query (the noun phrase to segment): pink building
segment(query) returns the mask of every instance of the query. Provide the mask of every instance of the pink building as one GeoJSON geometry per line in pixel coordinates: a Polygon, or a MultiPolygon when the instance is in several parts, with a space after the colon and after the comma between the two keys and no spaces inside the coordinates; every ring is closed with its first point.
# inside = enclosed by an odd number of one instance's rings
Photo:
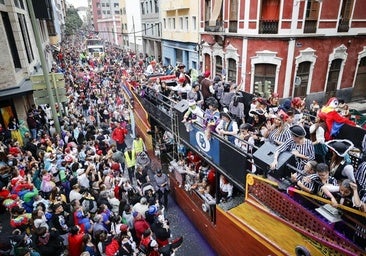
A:
{"type": "Polygon", "coordinates": [[[94,27],[94,31],[98,33],[99,37],[107,42],[120,46],[122,45],[122,29],[121,24],[119,0],[89,0],[89,7],[91,7],[92,15],[92,23],[94,27]]]}

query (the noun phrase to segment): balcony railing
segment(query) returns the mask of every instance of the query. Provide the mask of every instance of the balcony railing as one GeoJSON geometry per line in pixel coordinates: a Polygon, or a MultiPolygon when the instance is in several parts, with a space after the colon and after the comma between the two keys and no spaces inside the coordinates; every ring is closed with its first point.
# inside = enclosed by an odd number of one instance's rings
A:
{"type": "Polygon", "coordinates": [[[209,21],[205,21],[205,31],[208,32],[223,32],[223,22],[217,20],[215,26],[209,26],[209,21]]]}
{"type": "Polygon", "coordinates": [[[232,33],[236,33],[237,31],[238,22],[236,21],[230,21],[229,24],[229,32],[232,33]]]}
{"type": "Polygon", "coordinates": [[[277,34],[278,32],[278,20],[260,20],[259,27],[259,34],[277,34]]]}
{"type": "Polygon", "coordinates": [[[305,23],[304,29],[304,33],[316,33],[317,27],[317,20],[306,20],[305,23]]]}
{"type": "Polygon", "coordinates": [[[338,32],[348,32],[349,28],[349,21],[351,20],[347,19],[340,19],[339,22],[338,28],[338,32]]]}

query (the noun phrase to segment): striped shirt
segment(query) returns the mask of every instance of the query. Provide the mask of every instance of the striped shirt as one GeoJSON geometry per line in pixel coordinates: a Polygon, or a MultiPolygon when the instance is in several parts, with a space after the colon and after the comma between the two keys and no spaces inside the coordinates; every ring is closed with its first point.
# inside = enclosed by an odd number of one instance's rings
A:
{"type": "Polygon", "coordinates": [[[280,130],[281,128],[280,127],[276,128],[270,132],[268,136],[268,140],[272,143],[277,144],[275,145],[280,145],[292,137],[291,133],[288,127],[286,125],[286,127],[281,130],[280,130]]]}
{"type": "Polygon", "coordinates": [[[360,164],[356,172],[355,173],[355,179],[357,183],[358,187],[359,185],[359,190],[364,189],[362,190],[366,190],[366,161],[360,164]]]}
{"type": "Polygon", "coordinates": [[[307,159],[296,157],[296,165],[297,169],[302,170],[303,170],[306,163],[310,160],[314,160],[315,156],[314,147],[312,143],[309,139],[304,138],[304,143],[300,145],[295,143],[295,142],[292,137],[286,141],[282,144],[276,149],[276,152],[281,153],[286,151],[290,152],[294,150],[296,150],[301,154],[308,157],[308,159],[307,159]]]}
{"type": "Polygon", "coordinates": [[[327,196],[322,192],[321,187],[326,184],[332,185],[334,186],[338,186],[338,182],[337,181],[334,177],[330,176],[328,178],[326,182],[324,183],[323,183],[318,175],[319,174],[312,174],[306,177],[311,182],[307,184],[307,187],[310,189],[311,193],[315,194],[324,198],[327,198],[327,196]]]}

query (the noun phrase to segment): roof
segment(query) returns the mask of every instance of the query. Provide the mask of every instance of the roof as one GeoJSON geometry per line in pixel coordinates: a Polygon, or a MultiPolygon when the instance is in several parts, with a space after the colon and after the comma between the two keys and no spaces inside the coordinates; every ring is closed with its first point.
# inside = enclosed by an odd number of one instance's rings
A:
{"type": "Polygon", "coordinates": [[[23,81],[18,84],[18,85],[1,90],[0,91],[0,99],[6,98],[7,97],[19,95],[24,94],[26,94],[33,91],[32,86],[32,82],[29,80],[23,80],[23,81]]]}

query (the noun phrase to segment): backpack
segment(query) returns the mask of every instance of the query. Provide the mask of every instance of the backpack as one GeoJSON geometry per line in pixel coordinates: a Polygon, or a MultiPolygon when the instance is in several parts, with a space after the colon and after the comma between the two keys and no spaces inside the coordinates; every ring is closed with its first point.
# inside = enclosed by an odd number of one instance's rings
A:
{"type": "Polygon", "coordinates": [[[149,254],[151,248],[150,247],[151,237],[146,237],[148,238],[142,238],[142,239],[138,248],[139,252],[144,253],[142,254],[148,255],[148,252],[149,254]]]}
{"type": "Polygon", "coordinates": [[[113,256],[118,255],[118,253],[120,246],[117,240],[116,239],[112,239],[111,243],[107,244],[105,250],[105,252],[106,256],[113,256]]]}

